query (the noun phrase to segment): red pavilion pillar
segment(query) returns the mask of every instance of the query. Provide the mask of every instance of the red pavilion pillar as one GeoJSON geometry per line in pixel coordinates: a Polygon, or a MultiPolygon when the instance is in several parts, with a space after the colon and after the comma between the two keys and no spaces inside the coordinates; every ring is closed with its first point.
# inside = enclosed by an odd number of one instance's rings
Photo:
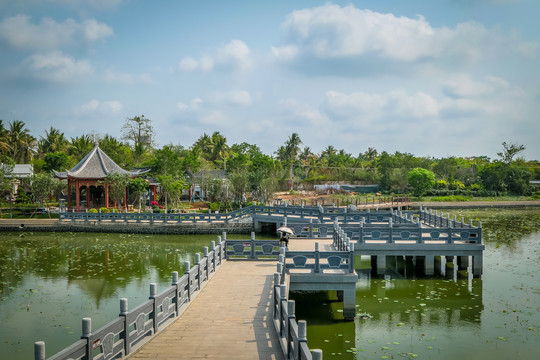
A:
{"type": "Polygon", "coordinates": [[[109,185],[107,184],[104,185],[105,189],[105,207],[108,208],[109,208],[109,185]]]}
{"type": "Polygon", "coordinates": [[[80,207],[80,187],[79,182],[80,181],[76,180],[76,211],[79,211],[80,207]]]}

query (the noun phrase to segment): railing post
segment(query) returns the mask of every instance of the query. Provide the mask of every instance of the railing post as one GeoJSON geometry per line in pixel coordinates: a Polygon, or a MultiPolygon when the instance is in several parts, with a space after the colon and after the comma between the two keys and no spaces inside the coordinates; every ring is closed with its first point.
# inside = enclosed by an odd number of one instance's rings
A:
{"type": "Polygon", "coordinates": [[[38,341],[34,343],[34,359],[37,360],[45,360],[45,342],[43,341],[38,341]]]}
{"type": "Polygon", "coordinates": [[[314,255],[315,259],[315,264],[314,273],[320,273],[320,259],[319,244],[317,241],[315,244],[315,251],[314,255]]]}
{"type": "Polygon", "coordinates": [[[155,283],[150,283],[150,290],[149,299],[153,300],[153,323],[154,333],[157,333],[158,329],[157,309],[157,305],[155,301],[156,293],[157,295],[157,284],[155,283]]]}
{"type": "Polygon", "coordinates": [[[184,263],[184,267],[185,269],[184,274],[186,274],[188,279],[187,284],[187,289],[188,301],[191,301],[191,291],[192,285],[191,287],[190,271],[190,261],[185,261],[184,263]]]}
{"type": "Polygon", "coordinates": [[[312,359],[313,360],[321,360],[323,359],[323,355],[322,350],[318,349],[314,349],[311,351],[312,359]]]}
{"type": "Polygon", "coordinates": [[[208,282],[210,271],[210,262],[208,256],[208,252],[209,248],[208,247],[204,247],[203,250],[203,257],[206,258],[206,279],[208,282]]]}
{"type": "Polygon", "coordinates": [[[300,353],[301,343],[307,343],[307,324],[305,320],[300,320],[296,323],[298,323],[298,348],[294,350],[299,352],[292,357],[292,358],[296,359],[300,359],[300,353]]]}
{"type": "Polygon", "coordinates": [[[287,299],[286,292],[287,292],[285,284],[282,284],[278,287],[280,287],[280,312],[279,310],[280,316],[279,315],[280,323],[279,329],[280,333],[280,336],[286,336],[284,333],[285,328],[285,323],[287,320],[282,317],[283,312],[282,309],[284,302],[286,303],[287,299]]]}
{"type": "Polygon", "coordinates": [[[257,259],[255,251],[255,232],[251,232],[250,249],[250,258],[251,260],[255,260],[257,259]]]}
{"type": "Polygon", "coordinates": [[[286,345],[287,350],[287,354],[289,358],[290,358],[292,350],[292,343],[291,330],[290,332],[292,322],[296,320],[295,311],[295,301],[293,300],[288,300],[287,303],[287,311],[288,317],[286,325],[286,333],[285,335],[287,346],[286,345]]]}
{"type": "Polygon", "coordinates": [[[197,280],[197,289],[200,290],[201,288],[201,277],[200,260],[200,253],[196,253],[195,256],[195,266],[197,266],[198,273],[197,280]]]}
{"type": "Polygon", "coordinates": [[[123,319],[124,324],[123,327],[123,333],[124,347],[125,355],[129,354],[130,350],[130,347],[128,341],[128,333],[129,333],[127,321],[128,309],[128,299],[126,298],[121,298],[120,301],[120,311],[119,316],[124,318],[123,319]]]}
{"type": "Polygon", "coordinates": [[[88,359],[90,359],[92,354],[93,348],[92,350],[92,345],[89,338],[92,336],[92,333],[91,318],[87,317],[89,318],[83,318],[82,321],[82,334],[81,339],[86,339],[87,342],[86,347],[86,355],[88,359]]]}

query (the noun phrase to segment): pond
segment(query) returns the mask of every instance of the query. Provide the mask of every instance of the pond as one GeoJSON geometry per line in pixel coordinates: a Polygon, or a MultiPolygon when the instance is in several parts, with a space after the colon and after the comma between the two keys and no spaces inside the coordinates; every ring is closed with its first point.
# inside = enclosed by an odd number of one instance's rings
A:
{"type": "MultiPolygon", "coordinates": [[[[119,316],[119,298],[127,297],[131,309],[149,298],[149,283],[156,282],[159,292],[170,285],[173,271],[184,272],[184,261],[194,262],[195,253],[203,253],[203,248],[218,239],[216,235],[200,235],[192,236],[80,233],[1,233],[0,250],[0,358],[5,359],[33,359],[33,342],[41,340],[46,342],[46,356],[50,356],[79,339],[81,334],[81,321],[83,317],[92,317],[92,328],[96,330],[119,316]]],[[[236,239],[248,239],[250,235],[229,235],[236,239]]]]}
{"type": "Polygon", "coordinates": [[[357,302],[357,316],[353,322],[343,322],[341,303],[336,301],[335,293],[295,295],[297,318],[307,320],[309,347],[322,349],[325,359],[482,359],[538,358],[540,350],[540,279],[538,273],[540,269],[540,208],[515,210],[490,209],[480,210],[443,210],[461,217],[482,221],[485,247],[483,275],[479,278],[474,278],[464,271],[458,271],[456,266],[442,266],[438,275],[427,278],[416,272],[411,262],[397,259],[383,277],[373,276],[369,270],[360,269],[356,292],[357,302]]]}

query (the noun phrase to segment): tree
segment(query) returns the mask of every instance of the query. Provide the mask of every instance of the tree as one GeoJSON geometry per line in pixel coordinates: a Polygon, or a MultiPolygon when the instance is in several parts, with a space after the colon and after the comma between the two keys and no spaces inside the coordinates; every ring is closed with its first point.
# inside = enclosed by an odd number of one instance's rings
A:
{"type": "Polygon", "coordinates": [[[238,204],[242,203],[244,199],[244,195],[249,189],[249,183],[248,174],[244,171],[238,171],[229,175],[229,179],[231,186],[231,190],[235,200],[238,204]]]}
{"type": "Polygon", "coordinates": [[[433,187],[435,183],[435,177],[434,173],[426,169],[420,168],[414,168],[413,170],[409,171],[408,176],[408,183],[412,190],[414,195],[421,197],[425,192],[433,187]]]}
{"type": "Polygon", "coordinates": [[[145,179],[141,178],[135,178],[130,180],[129,184],[129,188],[131,192],[132,192],[136,195],[138,203],[138,209],[140,213],[141,207],[141,198],[148,188],[148,185],[145,179]]]}
{"type": "Polygon", "coordinates": [[[42,136],[38,142],[38,153],[41,159],[42,158],[47,155],[46,154],[54,152],[63,152],[67,150],[69,143],[65,137],[63,132],[51,126],[50,129],[45,131],[45,137],[42,136]]]}
{"type": "Polygon", "coordinates": [[[298,134],[293,132],[286,142],[284,146],[280,147],[276,152],[276,153],[281,161],[285,161],[289,169],[289,174],[290,188],[292,191],[293,187],[294,176],[293,169],[294,165],[298,159],[300,152],[300,146],[302,142],[298,134]]]}
{"type": "Polygon", "coordinates": [[[9,159],[9,154],[11,152],[12,148],[9,141],[8,136],[8,130],[4,127],[3,122],[4,121],[0,119],[0,161],[1,163],[5,163],[8,158],[12,163],[12,159],[9,159]]]}
{"type": "Polygon", "coordinates": [[[511,164],[515,156],[526,149],[524,145],[510,144],[505,143],[507,142],[503,142],[502,144],[503,148],[503,151],[496,154],[500,157],[501,157],[501,161],[505,163],[506,164],[511,164]]]}
{"type": "Polygon", "coordinates": [[[91,151],[95,144],[90,135],[83,135],[79,137],[71,138],[70,142],[67,148],[68,154],[80,160],[85,156],[91,151]]]}
{"type": "Polygon", "coordinates": [[[433,168],[434,172],[441,178],[446,180],[453,179],[457,173],[458,165],[457,159],[454,157],[450,157],[446,158],[441,158],[436,164],[433,168]]]}
{"type": "Polygon", "coordinates": [[[169,145],[165,145],[160,149],[154,151],[154,158],[150,163],[151,170],[154,175],[169,175],[175,178],[181,176],[183,168],[182,163],[182,159],[179,157],[184,149],[180,146],[174,146],[171,144],[169,145]]]}
{"type": "Polygon", "coordinates": [[[55,179],[54,180],[50,174],[40,173],[42,174],[34,174],[31,178],[31,186],[32,196],[35,201],[41,203],[45,207],[48,200],[51,194],[58,186],[59,180],[55,179]]]}
{"type": "MultiPolygon", "coordinates": [[[[121,204],[122,200],[123,200],[126,193],[126,188],[129,184],[131,179],[128,174],[122,174],[114,172],[107,175],[103,181],[98,182],[100,185],[107,184],[109,185],[109,196],[117,205],[121,204]]],[[[124,203],[124,209],[128,205],[124,203]]]]}
{"type": "Polygon", "coordinates": [[[390,190],[391,186],[391,176],[394,164],[392,157],[385,151],[383,151],[376,161],[378,171],[380,175],[379,184],[381,188],[386,191],[390,190]]]}
{"type": "Polygon", "coordinates": [[[62,152],[53,152],[51,153],[47,153],[44,158],[45,163],[43,169],[51,173],[53,170],[61,171],[66,169],[69,162],[69,156],[62,152]]]}
{"type": "Polygon", "coordinates": [[[122,131],[124,140],[133,141],[133,148],[136,154],[140,156],[146,151],[150,149],[153,143],[154,130],[151,124],[151,120],[143,116],[136,116],[131,118],[127,118],[123,126],[122,131]]]}
{"type": "Polygon", "coordinates": [[[168,208],[168,200],[169,198],[173,199],[173,206],[176,206],[182,194],[183,189],[185,189],[186,185],[183,179],[175,179],[169,175],[162,175],[157,178],[160,184],[162,194],[164,198],[166,212],[168,208]]]}
{"type": "MultiPolygon", "coordinates": [[[[194,180],[194,173],[198,171],[201,165],[201,162],[199,158],[199,150],[195,146],[192,150],[188,150],[185,155],[182,161],[182,165],[184,169],[190,173],[190,178],[189,176],[190,181],[189,185],[191,194],[193,194],[194,180]]],[[[192,198],[189,200],[191,201],[194,199],[192,198]]]]}
{"type": "Polygon", "coordinates": [[[10,155],[15,163],[27,163],[34,158],[36,143],[36,139],[30,134],[30,130],[25,127],[25,123],[21,121],[16,120],[10,123],[10,128],[7,134],[7,138],[11,148],[10,155]]]}

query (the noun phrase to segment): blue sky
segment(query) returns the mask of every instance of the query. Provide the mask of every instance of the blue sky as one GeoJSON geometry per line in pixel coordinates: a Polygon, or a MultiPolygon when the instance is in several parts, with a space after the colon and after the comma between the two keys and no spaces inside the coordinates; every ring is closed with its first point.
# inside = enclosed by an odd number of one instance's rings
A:
{"type": "Polygon", "coordinates": [[[316,154],[329,145],[356,155],[370,147],[391,152],[398,151],[433,157],[485,155],[495,159],[503,141],[526,145],[525,159],[540,159],[540,27],[537,20],[540,2],[534,0],[340,1],[156,1],[118,0],[0,0],[0,118],[6,123],[22,119],[37,137],[53,126],[62,130],[68,138],[90,133],[119,135],[126,118],[143,114],[152,120],[158,146],[171,143],[190,147],[202,133],[221,132],[230,144],[244,142],[255,144],[270,155],[295,131],[316,154]]]}

